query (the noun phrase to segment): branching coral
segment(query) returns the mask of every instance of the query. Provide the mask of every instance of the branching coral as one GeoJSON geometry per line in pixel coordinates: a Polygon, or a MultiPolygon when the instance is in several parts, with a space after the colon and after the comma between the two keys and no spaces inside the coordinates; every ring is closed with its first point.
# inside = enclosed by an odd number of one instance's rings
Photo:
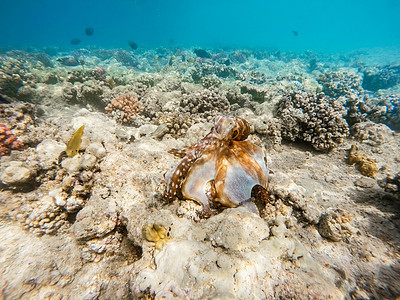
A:
{"type": "Polygon", "coordinates": [[[230,105],[224,93],[217,89],[206,89],[198,91],[187,93],[185,90],[183,93],[183,98],[180,109],[183,112],[189,112],[192,114],[196,114],[206,119],[211,119],[220,113],[227,113],[230,109],[230,105]]]}
{"type": "Polygon", "coordinates": [[[355,94],[356,95],[361,94],[363,90],[361,84],[362,84],[362,80],[361,76],[349,71],[330,71],[332,72],[327,72],[322,75],[318,78],[318,82],[322,85],[324,93],[329,96],[334,97],[338,97],[342,96],[355,94]]]}
{"type": "Polygon", "coordinates": [[[382,95],[378,97],[370,97],[366,95],[362,98],[352,96],[347,99],[346,105],[349,109],[348,110],[348,118],[351,123],[361,122],[368,120],[379,123],[383,123],[387,125],[393,129],[399,131],[400,129],[400,94],[392,94],[390,95],[382,95]]]}
{"type": "Polygon", "coordinates": [[[113,99],[110,104],[107,105],[105,109],[110,116],[114,116],[118,121],[126,123],[130,122],[139,111],[139,107],[138,99],[134,95],[130,94],[126,94],[120,96],[113,99]]]}
{"type": "Polygon", "coordinates": [[[18,150],[22,149],[24,145],[19,141],[18,141],[16,136],[4,125],[0,123],[0,157],[5,155],[9,155],[12,150],[18,150]]]}
{"type": "Polygon", "coordinates": [[[400,82],[400,65],[385,65],[383,66],[378,66],[363,68],[362,72],[364,76],[362,85],[366,90],[376,91],[380,89],[386,89],[394,86],[400,82]]]}
{"type": "Polygon", "coordinates": [[[349,130],[348,125],[344,117],[346,110],[341,101],[329,98],[322,93],[315,95],[304,92],[297,91],[283,97],[278,106],[277,115],[282,121],[282,136],[293,141],[299,139],[311,143],[314,148],[321,151],[334,149],[338,144],[342,142],[343,138],[349,135],[349,130]]]}

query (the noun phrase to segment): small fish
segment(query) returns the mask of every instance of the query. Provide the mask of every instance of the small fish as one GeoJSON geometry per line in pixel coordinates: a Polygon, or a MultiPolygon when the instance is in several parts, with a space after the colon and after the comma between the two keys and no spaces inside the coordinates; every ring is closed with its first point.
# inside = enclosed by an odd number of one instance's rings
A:
{"type": "Polygon", "coordinates": [[[165,123],[160,125],[159,125],[154,132],[151,133],[150,136],[158,138],[164,134],[167,130],[167,124],[165,123]]]}
{"type": "Polygon", "coordinates": [[[76,66],[80,63],[79,62],[75,57],[71,56],[65,56],[67,57],[62,57],[55,59],[58,61],[63,65],[68,66],[76,66]]]}
{"type": "Polygon", "coordinates": [[[66,152],[69,158],[73,157],[78,153],[80,146],[82,142],[82,136],[84,132],[85,125],[82,125],[73,135],[69,141],[68,141],[66,149],[66,152]]]}
{"type": "Polygon", "coordinates": [[[81,43],[81,40],[77,38],[72,39],[70,42],[72,45],[77,45],[81,43]]]}
{"type": "Polygon", "coordinates": [[[115,80],[114,82],[113,78],[109,78],[108,77],[107,82],[111,88],[115,88],[116,87],[115,80]]]}
{"type": "Polygon", "coordinates": [[[298,36],[298,32],[296,30],[292,30],[292,32],[294,36],[298,36]]]}
{"type": "Polygon", "coordinates": [[[171,56],[168,63],[170,67],[171,66],[172,66],[174,61],[176,60],[176,56],[171,56]]]}
{"type": "Polygon", "coordinates": [[[136,43],[133,41],[129,41],[128,43],[131,49],[136,50],[138,47],[137,43],[136,43]]]}
{"type": "Polygon", "coordinates": [[[88,36],[92,36],[94,33],[94,29],[91,27],[87,27],[85,30],[85,34],[88,36]]]}
{"type": "Polygon", "coordinates": [[[195,49],[193,52],[198,56],[196,57],[203,58],[211,58],[211,54],[206,51],[203,49],[195,49]]]}

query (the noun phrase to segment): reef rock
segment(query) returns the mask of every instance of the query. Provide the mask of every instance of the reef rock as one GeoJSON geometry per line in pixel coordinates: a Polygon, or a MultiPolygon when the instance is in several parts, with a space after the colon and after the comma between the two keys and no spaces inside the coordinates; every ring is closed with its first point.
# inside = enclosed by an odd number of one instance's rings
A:
{"type": "MultiPolygon", "coordinates": [[[[287,298],[293,291],[298,298],[323,298],[336,297],[341,294],[332,282],[326,279],[320,266],[313,260],[305,247],[291,235],[282,222],[278,222],[271,232],[271,236],[266,222],[258,216],[245,208],[225,209],[221,214],[211,218],[202,224],[178,221],[173,223],[169,242],[159,251],[154,252],[154,267],[148,259],[148,264],[143,264],[133,284],[136,288],[137,296],[146,292],[158,298],[220,298],[253,299],[274,298],[277,294],[287,298]],[[290,283],[280,277],[290,271],[290,283]],[[298,287],[295,292],[289,287],[294,285],[298,287]]],[[[145,252],[143,260],[148,256],[151,252],[145,252]]]]}

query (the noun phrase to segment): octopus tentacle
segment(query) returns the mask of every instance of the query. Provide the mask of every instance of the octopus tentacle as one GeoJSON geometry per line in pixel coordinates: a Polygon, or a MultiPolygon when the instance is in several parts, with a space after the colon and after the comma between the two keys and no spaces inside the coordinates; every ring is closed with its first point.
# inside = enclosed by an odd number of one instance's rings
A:
{"type": "Polygon", "coordinates": [[[177,192],[181,190],[183,180],[185,179],[191,166],[192,166],[195,161],[199,159],[206,149],[211,150],[214,148],[214,144],[204,143],[197,143],[191,147],[190,146],[191,150],[187,152],[184,157],[180,163],[176,168],[169,179],[167,183],[167,187],[165,192],[163,198],[168,201],[172,201],[177,194],[177,192]]]}
{"type": "Polygon", "coordinates": [[[185,156],[187,151],[186,148],[182,149],[178,150],[180,149],[173,148],[168,151],[168,153],[172,154],[177,157],[182,158],[185,156]]]}
{"type": "Polygon", "coordinates": [[[242,166],[246,173],[255,176],[261,184],[263,186],[265,186],[267,182],[266,176],[263,171],[259,163],[254,157],[255,149],[255,145],[246,142],[245,146],[236,142],[232,144],[231,151],[235,156],[242,166]]]}
{"type": "Polygon", "coordinates": [[[245,120],[239,117],[236,117],[234,120],[235,124],[232,135],[232,140],[241,141],[245,140],[249,135],[250,133],[250,124],[245,120]]]}
{"type": "Polygon", "coordinates": [[[190,152],[186,154],[186,155],[180,163],[176,168],[169,179],[167,183],[167,187],[163,197],[166,201],[172,201],[177,194],[178,193],[176,192],[181,190],[183,180],[186,176],[189,170],[195,159],[195,157],[192,152],[190,152]]]}
{"type": "Polygon", "coordinates": [[[227,147],[220,152],[217,162],[217,168],[214,186],[216,196],[213,200],[221,204],[226,207],[235,207],[251,198],[251,189],[253,186],[258,184],[262,186],[266,186],[266,177],[262,169],[255,158],[251,157],[251,153],[247,153],[246,148],[242,148],[240,144],[236,142],[227,147]]]}
{"type": "Polygon", "coordinates": [[[217,161],[216,174],[216,176],[214,182],[214,191],[215,199],[213,199],[213,201],[218,202],[224,206],[229,207],[233,207],[236,205],[232,205],[231,201],[227,198],[224,191],[225,185],[225,180],[228,168],[229,163],[227,157],[227,153],[228,151],[229,150],[225,149],[219,153],[217,161]]]}

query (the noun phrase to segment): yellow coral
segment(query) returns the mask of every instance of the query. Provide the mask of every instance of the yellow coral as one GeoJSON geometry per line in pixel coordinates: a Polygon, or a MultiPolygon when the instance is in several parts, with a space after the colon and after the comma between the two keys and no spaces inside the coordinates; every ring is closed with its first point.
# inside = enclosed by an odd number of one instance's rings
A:
{"type": "Polygon", "coordinates": [[[362,155],[357,152],[357,148],[354,144],[352,146],[349,153],[348,160],[348,164],[353,165],[358,165],[360,171],[362,175],[374,178],[376,173],[379,171],[375,161],[374,161],[366,156],[367,155],[362,155]]]}
{"type": "Polygon", "coordinates": [[[155,243],[155,248],[158,250],[162,249],[166,244],[168,239],[167,234],[167,230],[162,225],[158,223],[153,223],[155,224],[149,224],[144,226],[142,230],[142,231],[143,236],[147,241],[155,243]]]}

